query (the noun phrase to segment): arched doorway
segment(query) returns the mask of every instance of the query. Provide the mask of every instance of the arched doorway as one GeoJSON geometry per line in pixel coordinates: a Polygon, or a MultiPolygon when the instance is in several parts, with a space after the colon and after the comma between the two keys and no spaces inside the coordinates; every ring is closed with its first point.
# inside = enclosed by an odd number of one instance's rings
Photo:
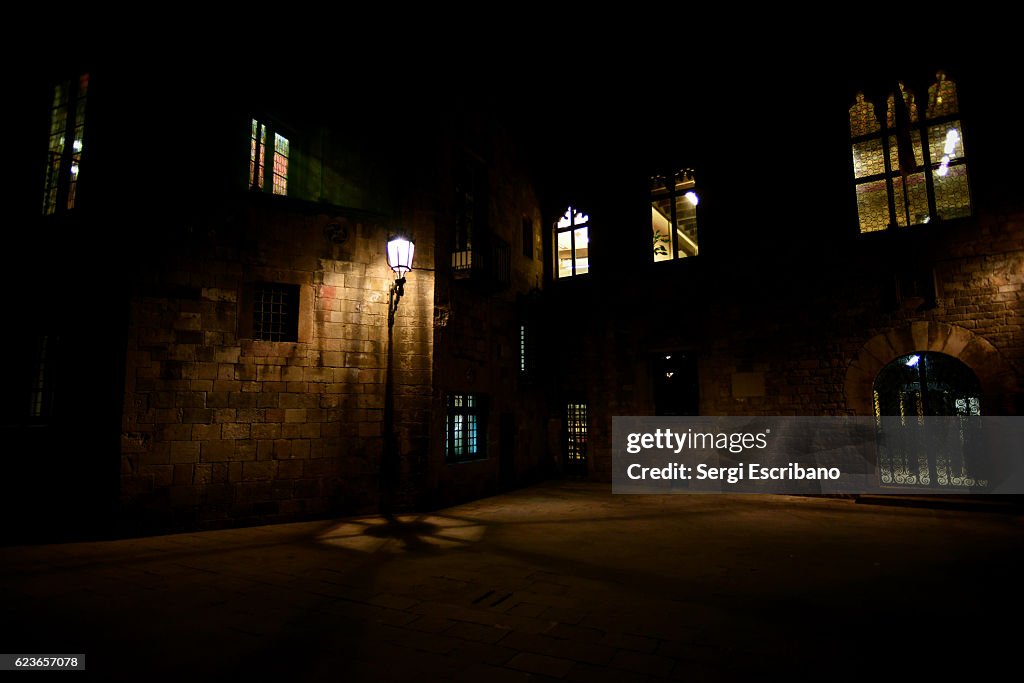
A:
{"type": "Polygon", "coordinates": [[[932,321],[919,321],[884,331],[872,337],[852,355],[843,381],[847,407],[853,415],[874,416],[873,385],[883,368],[902,357],[927,352],[939,353],[954,358],[969,368],[980,384],[982,409],[986,415],[1019,415],[1019,408],[1015,398],[1020,393],[1020,386],[1013,369],[996,348],[986,339],[963,327],[932,321]]]}
{"type": "Polygon", "coordinates": [[[879,471],[882,486],[919,487],[941,490],[951,487],[986,487],[987,481],[979,475],[977,464],[972,462],[967,444],[966,418],[981,415],[981,385],[972,370],[960,360],[942,353],[922,351],[900,356],[883,367],[876,377],[873,386],[873,405],[879,431],[879,471]],[[925,423],[925,417],[960,417],[954,421],[925,423]]]}
{"type": "Polygon", "coordinates": [[[957,359],[942,353],[932,352],[920,352],[901,356],[883,367],[873,383],[875,416],[934,416],[981,415],[981,390],[979,381],[970,368],[957,359]]]}

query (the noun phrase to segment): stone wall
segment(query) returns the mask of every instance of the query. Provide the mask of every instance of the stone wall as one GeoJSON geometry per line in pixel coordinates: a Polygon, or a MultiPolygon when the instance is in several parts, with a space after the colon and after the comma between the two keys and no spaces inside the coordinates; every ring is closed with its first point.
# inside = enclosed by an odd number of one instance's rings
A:
{"type": "MultiPolygon", "coordinates": [[[[167,527],[211,526],[375,509],[379,498],[388,367],[391,361],[395,427],[403,460],[417,458],[416,449],[425,449],[432,378],[433,275],[428,271],[411,274],[396,315],[392,338],[402,352],[388,357],[387,293],[393,277],[384,257],[388,226],[382,221],[360,220],[323,213],[304,213],[284,202],[270,204],[258,198],[238,208],[225,227],[185,239],[175,252],[150,269],[132,300],[122,447],[122,503],[134,523],[167,527]],[[254,341],[246,328],[248,292],[255,281],[290,283],[300,286],[298,342],[254,341]]],[[[431,259],[431,224],[415,225],[419,258],[431,259]]]]}
{"type": "Polygon", "coordinates": [[[871,414],[870,388],[881,366],[906,353],[935,350],[956,357],[970,367],[982,384],[983,414],[1022,414],[1024,401],[1024,214],[982,214],[975,219],[920,227],[897,234],[862,235],[848,242],[837,241],[759,261],[732,259],[720,252],[677,263],[653,264],[640,277],[620,278],[611,285],[606,281],[555,283],[549,310],[550,325],[560,333],[561,345],[551,349],[557,371],[556,396],[585,395],[590,407],[590,477],[605,480],[611,475],[611,416],[654,414],[651,358],[661,352],[682,351],[698,357],[701,415],[816,415],[871,414]],[[910,291],[909,279],[924,284],[925,295],[910,291]],[[574,327],[563,322],[567,310],[576,310],[574,327]]]}

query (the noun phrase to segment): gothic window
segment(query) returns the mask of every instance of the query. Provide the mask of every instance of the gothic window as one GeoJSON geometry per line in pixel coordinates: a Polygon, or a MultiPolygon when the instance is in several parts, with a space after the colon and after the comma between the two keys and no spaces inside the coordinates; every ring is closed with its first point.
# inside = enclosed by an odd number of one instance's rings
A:
{"type": "Polygon", "coordinates": [[[560,279],[581,275],[589,272],[589,216],[575,207],[569,206],[564,214],[558,221],[555,226],[557,269],[556,277],[560,279]]]}
{"type": "Polygon", "coordinates": [[[859,92],[850,111],[850,126],[855,185],[860,231],[869,232],[971,215],[971,207],[963,127],[959,115],[956,84],[940,71],[929,89],[923,115],[914,92],[902,83],[886,99],[883,117],[877,106],[859,92]]]}

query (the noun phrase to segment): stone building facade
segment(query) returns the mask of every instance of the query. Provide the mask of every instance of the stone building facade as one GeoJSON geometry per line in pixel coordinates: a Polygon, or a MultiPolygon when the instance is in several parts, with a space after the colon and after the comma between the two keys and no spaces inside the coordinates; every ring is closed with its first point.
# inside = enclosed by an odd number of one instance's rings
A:
{"type": "MultiPolygon", "coordinates": [[[[896,170],[904,134],[895,117],[877,135],[889,159],[863,181],[849,153],[875,133],[849,137],[856,90],[874,84],[870,74],[816,93],[818,118],[791,120],[792,108],[766,108],[759,126],[789,143],[762,165],[761,141],[743,136],[709,104],[733,97],[799,102],[804,80],[767,78],[751,92],[717,84],[692,97],[686,121],[669,135],[639,114],[623,118],[612,99],[567,126],[549,128],[543,108],[524,123],[487,99],[408,85],[403,96],[416,107],[382,107],[393,92],[371,82],[348,84],[357,97],[325,94],[315,73],[272,80],[199,68],[175,72],[180,93],[138,86],[153,69],[118,63],[56,68],[20,88],[22,136],[10,151],[29,168],[13,184],[16,262],[4,275],[19,331],[2,342],[15,366],[3,397],[9,476],[22,484],[5,503],[5,538],[92,530],[126,533],[259,523],[388,509],[425,509],[474,498],[549,475],[611,479],[611,417],[654,414],[791,415],[873,414],[879,372],[896,359],[931,352],[955,359],[977,377],[982,414],[1021,415],[1024,368],[1024,210],[1018,191],[1022,174],[1003,154],[1001,133],[1013,123],[980,73],[952,70],[963,112],[935,120],[962,133],[967,148],[946,165],[969,174],[969,208],[949,217],[899,219],[893,188],[915,181],[896,170]],[[399,230],[416,240],[415,263],[395,308],[386,243],[399,230]],[[893,227],[863,232],[861,190],[888,201],[893,227]]],[[[938,207],[939,161],[922,159],[916,170],[930,208],[938,207]]],[[[906,89],[921,94],[916,130],[923,130],[930,71],[906,89]]],[[[887,91],[867,91],[883,121],[887,91]]]]}
{"type": "Polygon", "coordinates": [[[469,100],[422,93],[424,109],[383,115],[373,103],[384,91],[369,83],[357,104],[322,94],[315,79],[289,78],[276,87],[238,72],[223,80],[201,69],[181,74],[181,92],[174,98],[134,87],[140,72],[132,64],[104,62],[59,71],[26,86],[25,127],[51,148],[26,143],[23,156],[34,173],[24,186],[22,252],[60,273],[88,263],[90,299],[59,317],[43,311],[63,287],[48,281],[21,302],[27,340],[5,342],[28,366],[8,392],[5,430],[12,452],[24,451],[15,474],[27,485],[8,509],[24,510],[45,491],[41,514],[6,530],[13,537],[90,528],[126,533],[270,522],[334,514],[429,507],[485,495],[541,475],[536,439],[545,425],[529,390],[518,390],[520,358],[517,327],[524,301],[542,286],[541,212],[524,164],[499,121],[469,100]],[[415,262],[398,297],[385,251],[395,233],[415,241],[415,262]],[[164,153],[139,157],[154,138],[154,119],[139,119],[143,110],[170,124],[164,153]],[[452,396],[472,401],[480,411],[456,408],[452,396]],[[39,211],[39,178],[44,183],[44,207],[39,211]],[[119,446],[110,438],[118,421],[119,446]]]}
{"type": "MultiPolygon", "coordinates": [[[[631,156],[620,167],[634,170],[589,178],[559,200],[585,211],[589,220],[588,272],[554,278],[545,293],[546,316],[559,337],[550,344],[559,422],[572,422],[576,404],[586,403],[587,477],[611,480],[611,417],[621,415],[875,415],[879,373],[897,359],[937,353],[965,366],[981,387],[976,397],[982,415],[1024,414],[1024,208],[1019,191],[1021,171],[1003,146],[1012,122],[1002,104],[997,74],[964,69],[940,73],[928,64],[901,72],[858,73],[848,82],[831,75],[813,99],[818,117],[790,118],[799,108],[785,108],[759,121],[780,153],[759,157],[758,136],[717,137],[682,148],[657,145],[661,131],[639,146],[655,151],[631,156]],[[919,180],[921,212],[932,208],[932,216],[903,219],[899,194],[891,191],[892,226],[881,230],[861,230],[858,185],[864,135],[851,136],[850,117],[863,91],[883,122],[897,78],[907,78],[903,97],[919,96],[907,128],[912,136],[930,132],[931,162],[924,160],[919,137],[907,149],[919,159],[904,179],[898,165],[900,131],[894,119],[876,129],[888,137],[884,170],[881,141],[874,150],[878,171],[868,176],[881,187],[912,187],[919,180]],[[645,187],[636,181],[643,167],[654,173],[693,168],[674,180],[680,192],[696,192],[694,212],[699,230],[699,254],[674,258],[658,252],[659,223],[671,220],[664,203],[664,176],[645,187]],[[943,209],[942,183],[954,175],[939,160],[944,144],[970,182],[970,195],[958,194],[955,211],[943,209]],[[932,113],[938,91],[955,101],[959,86],[961,108],[932,113]],[[650,244],[651,206],[656,206],[654,255],[650,244]],[[558,324],[572,310],[575,325],[558,324]]],[[[772,94],[781,101],[802,102],[806,94],[781,87],[772,94]]]]}

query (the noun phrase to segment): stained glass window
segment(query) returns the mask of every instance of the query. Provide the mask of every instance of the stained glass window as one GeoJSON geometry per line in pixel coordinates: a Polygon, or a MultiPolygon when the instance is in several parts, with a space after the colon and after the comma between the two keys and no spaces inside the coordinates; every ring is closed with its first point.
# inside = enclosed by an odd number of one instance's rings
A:
{"type": "Polygon", "coordinates": [[[82,74],[76,79],[59,83],[54,87],[51,108],[44,179],[42,212],[47,215],[55,213],[60,208],[73,209],[76,203],[85,142],[85,118],[89,79],[88,74],[82,74]]]}
{"type": "Polygon", "coordinates": [[[475,460],[485,458],[485,432],[483,424],[484,413],[482,409],[482,397],[472,394],[448,394],[448,400],[446,422],[446,460],[451,461],[475,460]]]}
{"type": "Polygon", "coordinates": [[[876,107],[859,92],[849,112],[854,173],[860,231],[867,232],[928,223],[935,219],[949,219],[971,215],[966,156],[962,127],[959,119],[956,84],[939,71],[936,82],[928,89],[928,101],[925,115],[922,120],[914,92],[900,82],[897,93],[890,93],[885,102],[885,128],[880,127],[876,107]]]}
{"type": "Polygon", "coordinates": [[[881,128],[873,105],[866,101],[863,93],[857,93],[856,101],[850,112],[851,137],[857,137],[877,132],[881,128]]]}
{"type": "Polygon", "coordinates": [[[943,71],[939,71],[936,75],[936,81],[929,89],[929,95],[927,113],[927,118],[936,118],[956,115],[958,111],[957,91],[955,83],[947,78],[943,71]]]}
{"type": "Polygon", "coordinates": [[[681,169],[671,174],[652,178],[651,185],[651,206],[652,244],[653,258],[655,262],[695,256],[698,252],[697,211],[699,200],[692,169],[681,169]]]}
{"type": "Polygon", "coordinates": [[[555,225],[556,235],[557,267],[556,278],[566,278],[589,273],[589,216],[577,208],[569,206],[564,214],[555,225]]]}

